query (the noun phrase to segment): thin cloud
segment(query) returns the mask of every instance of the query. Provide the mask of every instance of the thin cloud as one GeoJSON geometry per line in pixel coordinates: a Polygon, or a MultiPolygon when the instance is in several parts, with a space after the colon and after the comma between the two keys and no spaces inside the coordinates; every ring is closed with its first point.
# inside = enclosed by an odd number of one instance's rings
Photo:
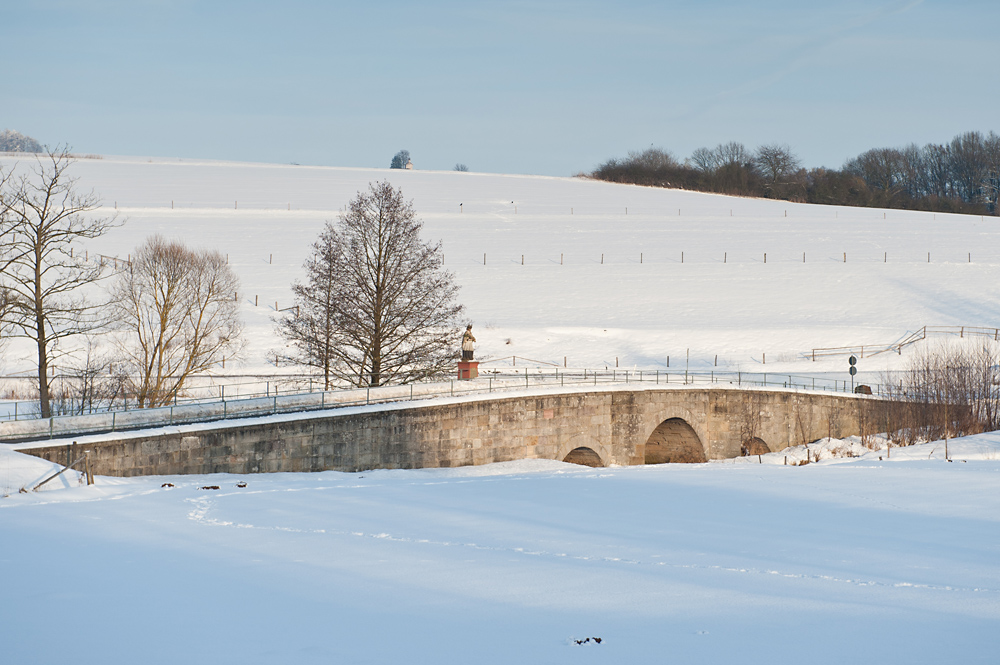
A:
{"type": "Polygon", "coordinates": [[[877,8],[839,26],[834,26],[811,37],[804,43],[789,53],[784,65],[769,73],[746,81],[737,86],[714,94],[695,107],[673,116],[672,120],[688,119],[706,112],[718,106],[724,101],[730,98],[747,95],[769,87],[810,64],[816,54],[826,49],[844,36],[890,16],[898,15],[908,12],[922,4],[925,0],[911,0],[907,2],[899,2],[877,8]]]}

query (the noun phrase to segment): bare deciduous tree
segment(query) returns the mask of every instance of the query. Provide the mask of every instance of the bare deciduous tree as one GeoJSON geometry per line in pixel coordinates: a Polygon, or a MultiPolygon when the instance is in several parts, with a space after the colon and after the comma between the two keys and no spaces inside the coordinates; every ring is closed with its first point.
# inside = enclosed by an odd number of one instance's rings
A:
{"type": "Polygon", "coordinates": [[[99,237],[118,222],[116,217],[95,217],[91,215],[101,206],[95,193],[77,192],[76,181],[66,173],[72,162],[67,149],[56,149],[38,157],[32,170],[5,177],[0,193],[0,210],[3,216],[2,239],[3,259],[0,263],[4,284],[8,292],[10,314],[9,321],[14,325],[14,335],[32,340],[37,348],[37,368],[40,415],[50,417],[50,372],[55,361],[72,351],[64,342],[69,338],[94,331],[104,325],[97,305],[88,302],[82,294],[83,289],[103,277],[104,267],[101,262],[88,262],[74,249],[80,241],[99,237]]]}
{"type": "Polygon", "coordinates": [[[306,266],[309,277],[305,284],[296,285],[297,313],[278,329],[296,348],[295,362],[321,368],[329,376],[360,386],[377,386],[392,382],[407,382],[435,375],[449,368],[456,358],[459,333],[457,319],[463,308],[454,302],[458,289],[451,274],[443,269],[440,243],[424,243],[420,238],[421,225],[413,208],[387,181],[374,184],[351,201],[336,224],[328,223],[306,266]]]}
{"type": "Polygon", "coordinates": [[[705,147],[701,147],[693,151],[690,160],[695,166],[699,170],[707,174],[713,173],[718,166],[716,153],[710,149],[705,147]]]}
{"type": "Polygon", "coordinates": [[[771,144],[758,147],[754,157],[758,170],[763,176],[766,183],[772,187],[786,183],[789,178],[801,168],[801,162],[792,152],[790,147],[786,145],[771,144]]]}
{"type": "Polygon", "coordinates": [[[138,248],[131,263],[118,274],[113,288],[114,310],[121,329],[120,347],[129,365],[131,389],[140,406],[151,407],[166,404],[180,393],[191,376],[209,369],[224,358],[236,357],[242,349],[242,325],[238,304],[239,281],[220,253],[213,251],[195,251],[155,235],[138,248]]]}
{"type": "Polygon", "coordinates": [[[905,172],[903,156],[899,150],[892,148],[881,148],[868,150],[845,164],[845,170],[862,177],[869,187],[893,194],[901,188],[905,180],[905,172]]]}
{"type": "Polygon", "coordinates": [[[295,299],[294,315],[277,319],[279,334],[293,345],[294,352],[285,356],[286,361],[318,369],[323,373],[324,389],[329,389],[334,378],[334,368],[337,363],[336,347],[339,342],[340,331],[335,319],[340,288],[345,279],[340,258],[344,252],[340,245],[341,237],[331,225],[327,224],[319,239],[314,243],[312,253],[305,262],[306,282],[293,284],[292,289],[295,299]]]}
{"type": "Polygon", "coordinates": [[[975,131],[964,133],[955,137],[950,145],[953,178],[960,197],[965,201],[972,203],[982,200],[983,196],[983,185],[988,169],[988,159],[982,133],[975,131]]]}
{"type": "Polygon", "coordinates": [[[991,131],[985,140],[984,147],[987,165],[984,176],[983,188],[989,208],[995,215],[998,211],[998,203],[1000,203],[1000,136],[991,131]]]}
{"type": "Polygon", "coordinates": [[[952,195],[951,180],[951,172],[950,151],[946,145],[927,144],[922,151],[927,185],[927,194],[939,198],[944,198],[952,195]]]}
{"type": "Polygon", "coordinates": [[[747,168],[752,167],[754,159],[750,153],[742,143],[732,141],[725,144],[720,144],[715,148],[716,162],[717,168],[722,168],[728,166],[733,166],[747,168]]]}
{"type": "Polygon", "coordinates": [[[676,159],[670,152],[660,148],[652,147],[642,151],[630,151],[628,154],[628,160],[633,164],[642,168],[651,170],[664,169],[672,169],[677,168],[679,164],[676,159]]]}

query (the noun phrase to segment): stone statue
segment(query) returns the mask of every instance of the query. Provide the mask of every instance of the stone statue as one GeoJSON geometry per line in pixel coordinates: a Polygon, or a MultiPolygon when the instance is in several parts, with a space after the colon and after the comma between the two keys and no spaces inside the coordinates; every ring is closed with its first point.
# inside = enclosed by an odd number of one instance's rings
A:
{"type": "Polygon", "coordinates": [[[474,344],[476,340],[472,333],[472,325],[469,324],[462,338],[462,361],[472,361],[474,352],[474,344]]]}

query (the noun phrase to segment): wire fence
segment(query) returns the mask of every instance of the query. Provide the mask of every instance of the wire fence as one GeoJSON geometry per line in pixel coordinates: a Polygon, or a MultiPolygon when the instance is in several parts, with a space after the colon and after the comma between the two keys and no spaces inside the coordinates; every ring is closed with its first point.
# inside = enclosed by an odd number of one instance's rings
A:
{"type": "MultiPolygon", "coordinates": [[[[888,393],[877,380],[885,380],[881,374],[862,373],[872,381],[865,381],[860,374],[854,380],[831,377],[831,373],[795,374],[723,370],[617,369],[568,369],[523,358],[513,358],[512,367],[490,369],[480,368],[482,374],[478,380],[462,381],[441,377],[430,382],[355,389],[313,390],[317,378],[304,374],[261,376],[247,375],[247,382],[203,386],[196,390],[201,397],[175,398],[171,405],[153,408],[138,408],[126,398],[96,406],[54,402],[55,416],[41,419],[37,401],[11,401],[0,407],[0,443],[79,434],[130,430],[161,426],[201,423],[226,419],[453,396],[467,396],[539,387],[650,383],[656,385],[719,384],[844,392],[850,392],[853,386],[865,383],[876,397],[888,393]],[[517,360],[531,362],[536,366],[517,369],[517,360]]],[[[863,358],[887,352],[899,353],[904,347],[933,336],[976,337],[1000,341],[1000,328],[977,326],[924,326],[889,344],[816,348],[804,355],[812,359],[837,356],[857,355],[863,358]]]]}
{"type": "MultiPolygon", "coordinates": [[[[0,443],[10,443],[41,439],[202,423],[279,414],[317,411],[363,405],[395,403],[449,397],[469,397],[535,389],[602,387],[634,385],[645,387],[722,386],[741,388],[755,387],[851,393],[854,382],[821,374],[807,375],[723,371],[607,370],[571,370],[526,368],[522,371],[492,370],[473,380],[450,380],[330,391],[278,393],[232,399],[193,400],[155,408],[110,408],[97,412],[40,418],[36,413],[21,417],[15,412],[8,415],[6,422],[0,422],[0,443]]],[[[867,384],[875,396],[884,392],[881,384],[867,384]]]]}
{"type": "Polygon", "coordinates": [[[924,326],[913,332],[909,332],[897,341],[885,344],[874,344],[839,347],[817,348],[812,349],[802,355],[814,361],[818,358],[857,355],[862,358],[888,352],[901,354],[903,348],[932,336],[946,336],[963,338],[972,337],[981,337],[990,339],[994,341],[1000,341],[1000,328],[994,327],[970,326],[924,326]]]}

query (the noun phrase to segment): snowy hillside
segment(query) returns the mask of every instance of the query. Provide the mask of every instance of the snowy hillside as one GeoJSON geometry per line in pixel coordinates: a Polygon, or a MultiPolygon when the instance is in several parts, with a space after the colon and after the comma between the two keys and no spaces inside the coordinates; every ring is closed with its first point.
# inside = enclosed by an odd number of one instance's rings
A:
{"type": "MultiPolygon", "coordinates": [[[[674,368],[689,348],[692,368],[720,367],[759,370],[788,371],[844,370],[842,359],[802,364],[800,353],[815,347],[889,343],[924,325],[1000,326],[1000,305],[994,289],[1000,266],[1000,223],[998,219],[902,211],[827,207],[612,184],[573,178],[339,168],[108,157],[81,160],[73,167],[82,187],[94,189],[129,222],[92,243],[88,251],[124,257],[148,235],[158,233],[228,254],[244,285],[243,307],[250,345],[243,367],[226,371],[276,371],[266,360],[267,352],[280,347],[271,320],[276,310],[291,305],[290,286],[322,225],[371,181],[387,178],[413,200],[425,227],[425,238],[443,241],[447,267],[455,273],[469,320],[475,323],[481,358],[519,356],[574,367],[618,366],[664,367],[669,355],[674,368]]],[[[7,357],[7,370],[31,368],[29,350],[15,346],[7,357]]],[[[882,355],[862,363],[861,371],[878,372],[896,359],[882,355]]]]}

